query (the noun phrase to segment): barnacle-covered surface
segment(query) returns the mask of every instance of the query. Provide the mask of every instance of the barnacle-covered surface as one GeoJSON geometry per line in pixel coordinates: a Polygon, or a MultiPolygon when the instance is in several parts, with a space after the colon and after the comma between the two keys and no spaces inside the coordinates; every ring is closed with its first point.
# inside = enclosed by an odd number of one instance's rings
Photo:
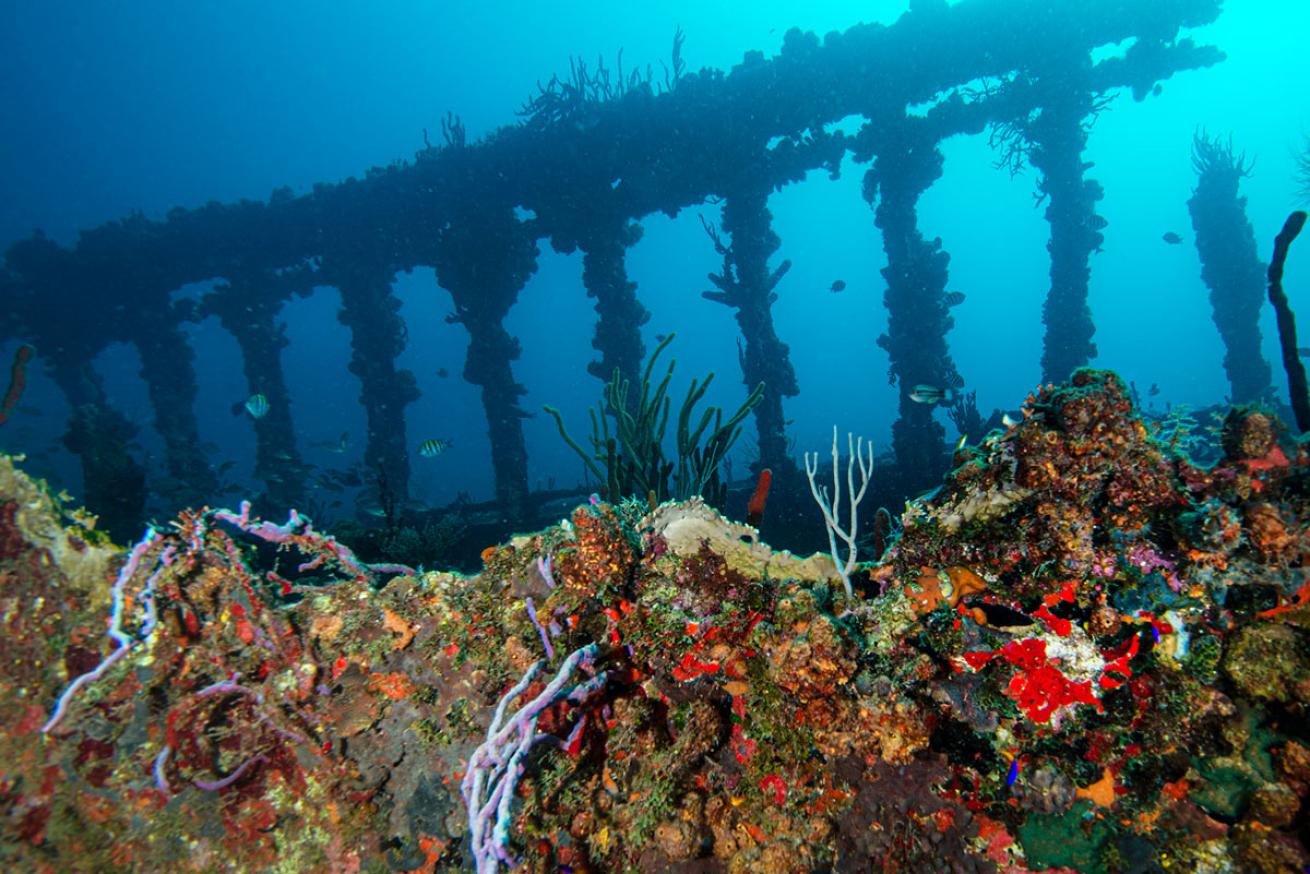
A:
{"type": "Polygon", "coordinates": [[[7,465],[0,472],[0,583],[5,647],[0,669],[1,862],[7,870],[451,871],[476,865],[460,783],[500,700],[552,648],[553,656],[506,712],[525,706],[569,655],[595,643],[596,693],[555,702],[536,715],[537,741],[505,807],[504,853],[526,871],[1300,871],[1305,867],[1310,754],[1310,588],[1305,581],[1308,455],[1267,412],[1236,409],[1225,422],[1223,460],[1204,469],[1153,437],[1113,374],[1087,370],[1029,397],[1021,421],[956,454],[956,466],[937,493],[905,508],[902,534],[849,600],[827,560],[785,556],[701,504],[581,506],[567,523],[486,550],[480,576],[386,573],[351,563],[329,538],[289,523],[272,544],[211,511],[186,514],[134,553],[137,564],[114,585],[120,558],[7,465]],[[128,651],[72,695],[64,690],[115,652],[111,618],[128,651]],[[159,620],[147,625],[148,596],[159,620]]]}

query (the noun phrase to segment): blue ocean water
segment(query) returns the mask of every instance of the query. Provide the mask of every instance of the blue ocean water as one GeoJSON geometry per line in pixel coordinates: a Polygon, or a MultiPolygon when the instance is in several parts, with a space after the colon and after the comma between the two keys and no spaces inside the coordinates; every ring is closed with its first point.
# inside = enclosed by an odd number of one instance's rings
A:
{"type": "MultiPolygon", "coordinates": [[[[38,229],[69,246],[79,231],[136,212],[160,220],[172,207],[260,198],[285,185],[297,194],[415,155],[449,110],[461,116],[471,142],[520,120],[515,111],[574,56],[660,69],[680,26],[687,69],[732,69],[752,49],[773,57],[792,26],[822,34],[868,21],[894,23],[908,3],[789,3],[539,4],[448,2],[178,4],[146,0],[130,4],[12,3],[0,23],[0,240],[6,245],[38,229]]],[[[1097,365],[1114,368],[1141,388],[1160,386],[1150,402],[1201,406],[1223,401],[1228,386],[1185,203],[1196,181],[1188,157],[1197,128],[1227,137],[1256,162],[1242,189],[1263,258],[1296,197],[1296,163],[1310,120],[1294,80],[1310,28],[1310,5],[1282,0],[1229,0],[1218,21],[1191,34],[1228,54],[1218,66],[1178,74],[1142,103],[1120,93],[1095,123],[1086,156],[1106,194],[1096,210],[1107,219],[1103,251],[1093,257],[1089,302],[1096,327],[1097,365]],[[1161,242],[1166,231],[1181,235],[1184,246],[1161,242]]],[[[833,424],[887,446],[898,403],[877,338],[886,328],[882,240],[859,190],[864,168],[848,158],[837,181],[819,171],[773,195],[769,204],[790,270],[777,289],[774,324],[791,351],[801,394],[784,402],[796,453],[827,449],[833,424]]],[[[1040,379],[1041,312],[1048,285],[1047,224],[1034,204],[1035,172],[1013,176],[999,168],[985,134],[946,141],[944,175],[920,200],[919,227],[951,253],[949,288],[966,294],[948,339],[955,362],[982,409],[1015,408],[1040,379]]],[[[483,501],[493,492],[487,427],[476,388],[460,379],[468,339],[463,327],[443,321],[452,303],[427,269],[396,278],[409,342],[397,364],[415,372],[423,396],[407,409],[412,495],[435,507],[462,493],[483,501]],[[434,437],[450,444],[436,457],[421,457],[418,444],[434,437]]],[[[708,400],[731,409],[743,398],[732,311],[701,299],[720,263],[698,220],[719,221],[717,204],[643,219],[644,238],[628,252],[627,269],[652,317],[643,330],[648,350],[658,335],[676,331],[677,395],[692,375],[718,374],[708,400]]],[[[543,240],[537,267],[505,323],[523,346],[514,374],[526,386],[525,411],[553,403],[580,432],[601,385],[586,372],[595,314],[581,284],[581,254],[555,254],[543,240]]],[[[313,466],[342,467],[362,452],[366,426],[336,291],[324,287],[282,310],[290,343],[283,355],[300,450],[313,466]],[[351,435],[348,453],[332,452],[342,433],[351,435]]],[[[230,462],[233,493],[255,493],[253,423],[231,409],[250,395],[235,341],[213,318],[184,328],[197,356],[199,428],[211,467],[230,462]]],[[[32,366],[23,402],[0,432],[0,449],[29,454],[31,470],[78,497],[81,471],[61,443],[70,409],[42,366],[32,366]]],[[[135,349],[115,343],[94,360],[111,402],[142,429],[140,455],[152,470],[164,455],[135,349]]],[[[577,481],[582,470],[546,415],[524,420],[531,486],[577,481]]],[[[1287,287],[1294,309],[1310,301],[1310,256],[1302,246],[1289,258],[1287,287]]],[[[1265,353],[1283,390],[1270,313],[1264,314],[1265,353]]],[[[100,300],[92,297],[65,317],[95,321],[100,300]]],[[[734,452],[740,473],[750,461],[750,428],[734,452]]],[[[5,335],[0,360],[7,363],[24,337],[5,335]]]]}

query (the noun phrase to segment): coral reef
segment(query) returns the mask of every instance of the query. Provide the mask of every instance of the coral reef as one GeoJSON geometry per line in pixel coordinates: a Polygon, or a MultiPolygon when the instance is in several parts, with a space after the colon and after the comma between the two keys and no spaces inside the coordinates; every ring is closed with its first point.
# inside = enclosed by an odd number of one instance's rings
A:
{"type": "Polygon", "coordinates": [[[1225,422],[1223,459],[1204,468],[1153,435],[1113,373],[1079,369],[1067,384],[1034,391],[1019,421],[963,449],[938,493],[910,504],[879,563],[858,568],[850,597],[825,556],[791,557],[702,503],[590,502],[558,525],[485,550],[483,573],[469,577],[366,565],[297,515],[277,526],[242,511],[189,512],[144,538],[124,560],[14,470],[0,462],[0,596],[8,656],[0,667],[0,799],[4,813],[0,858],[13,871],[125,870],[598,871],[1298,871],[1308,863],[1310,768],[1310,588],[1300,571],[1310,551],[1310,456],[1267,413],[1239,408],[1225,422]]]}

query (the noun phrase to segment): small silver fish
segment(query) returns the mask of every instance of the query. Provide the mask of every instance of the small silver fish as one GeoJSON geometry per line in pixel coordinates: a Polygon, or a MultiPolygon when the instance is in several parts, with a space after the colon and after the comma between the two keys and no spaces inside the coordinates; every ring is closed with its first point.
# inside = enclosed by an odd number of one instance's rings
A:
{"type": "Polygon", "coordinates": [[[314,441],[309,444],[312,448],[325,450],[334,454],[344,454],[349,451],[351,443],[350,431],[343,431],[337,440],[326,439],[314,441]]]}
{"type": "Polygon", "coordinates": [[[949,405],[954,402],[955,394],[953,389],[921,384],[912,387],[909,396],[912,401],[935,406],[939,404],[949,405]]]}
{"type": "Polygon", "coordinates": [[[254,394],[248,398],[244,404],[244,408],[253,419],[260,419],[267,415],[270,409],[269,403],[266,397],[262,394],[254,394]]]}
{"type": "Polygon", "coordinates": [[[419,455],[426,458],[433,458],[438,456],[444,452],[450,445],[449,441],[437,438],[424,440],[419,447],[419,455]]]}

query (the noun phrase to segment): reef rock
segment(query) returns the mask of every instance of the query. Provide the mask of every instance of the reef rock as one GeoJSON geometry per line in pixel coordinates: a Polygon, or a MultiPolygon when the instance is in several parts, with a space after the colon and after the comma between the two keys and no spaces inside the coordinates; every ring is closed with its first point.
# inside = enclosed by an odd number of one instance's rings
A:
{"type": "Polygon", "coordinates": [[[481,871],[1042,871],[1209,870],[1287,870],[1305,865],[1310,733],[1305,715],[1309,592],[1300,569],[1310,514],[1306,453],[1264,413],[1232,418],[1221,460],[1204,468],[1153,435],[1113,373],[1086,370],[1030,396],[1021,421],[959,452],[939,492],[906,508],[901,535],[861,577],[881,583],[881,593],[848,598],[828,557],[781,554],[701,503],[583,505],[564,523],[484,551],[484,572],[471,577],[370,566],[296,515],[280,526],[241,511],[188,511],[126,552],[109,547],[5,462],[0,467],[0,583],[7,654],[0,671],[1,858],[10,870],[481,871]]]}

